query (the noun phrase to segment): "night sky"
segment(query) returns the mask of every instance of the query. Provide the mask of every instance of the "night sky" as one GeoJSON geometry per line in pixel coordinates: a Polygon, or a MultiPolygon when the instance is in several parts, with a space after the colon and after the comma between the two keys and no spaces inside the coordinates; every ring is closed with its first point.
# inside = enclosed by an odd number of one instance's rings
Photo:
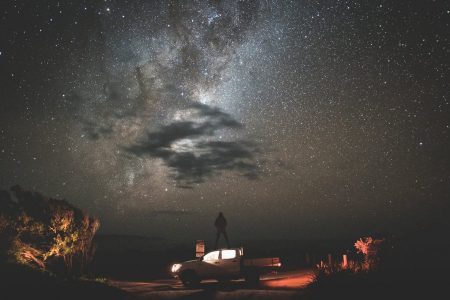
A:
{"type": "Polygon", "coordinates": [[[230,240],[253,238],[341,238],[376,233],[404,232],[445,224],[450,192],[450,3],[446,1],[50,1],[25,1],[2,1],[0,5],[0,189],[7,189],[16,184],[52,197],[63,198],[101,219],[103,233],[135,234],[178,239],[214,238],[214,219],[221,210],[228,219],[230,240]]]}

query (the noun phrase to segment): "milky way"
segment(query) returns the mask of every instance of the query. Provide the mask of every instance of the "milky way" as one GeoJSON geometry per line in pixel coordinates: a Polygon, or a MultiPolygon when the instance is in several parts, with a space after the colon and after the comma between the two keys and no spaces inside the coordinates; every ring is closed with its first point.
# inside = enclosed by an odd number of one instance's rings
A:
{"type": "Polygon", "coordinates": [[[307,1],[111,1],[38,2],[16,1],[2,9],[0,56],[2,109],[1,114],[0,183],[2,189],[18,184],[51,196],[64,198],[101,217],[103,231],[166,236],[170,238],[203,238],[212,235],[211,223],[218,211],[223,211],[229,220],[231,235],[237,238],[260,237],[287,237],[291,238],[345,236],[382,231],[413,230],[410,224],[440,220],[439,213],[447,209],[450,181],[449,135],[450,123],[449,66],[445,59],[449,56],[450,8],[445,2],[403,3],[396,1],[332,1],[320,4],[307,1]]]}

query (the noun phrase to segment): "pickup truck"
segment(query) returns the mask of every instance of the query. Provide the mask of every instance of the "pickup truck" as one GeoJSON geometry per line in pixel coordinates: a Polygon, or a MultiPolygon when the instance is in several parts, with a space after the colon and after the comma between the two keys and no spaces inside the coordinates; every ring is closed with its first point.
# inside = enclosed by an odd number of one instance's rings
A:
{"type": "Polygon", "coordinates": [[[173,264],[171,268],[171,272],[174,277],[180,279],[183,284],[188,287],[197,286],[202,280],[209,279],[215,279],[219,281],[227,281],[235,279],[245,278],[246,283],[250,285],[257,285],[260,279],[260,275],[275,270],[282,266],[279,257],[267,258],[259,258],[249,259],[244,257],[243,252],[243,248],[231,248],[229,249],[220,249],[208,253],[196,260],[186,261],[187,262],[173,264]]]}

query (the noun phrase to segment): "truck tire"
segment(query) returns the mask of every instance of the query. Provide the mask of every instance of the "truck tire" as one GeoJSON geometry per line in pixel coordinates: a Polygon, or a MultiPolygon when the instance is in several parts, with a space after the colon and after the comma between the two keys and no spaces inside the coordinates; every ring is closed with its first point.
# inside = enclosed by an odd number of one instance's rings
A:
{"type": "Polygon", "coordinates": [[[248,286],[258,286],[260,282],[260,275],[258,271],[256,270],[249,270],[245,275],[245,281],[248,286]]]}
{"type": "Polygon", "coordinates": [[[185,287],[190,287],[190,288],[198,286],[200,283],[200,278],[196,272],[192,270],[186,270],[181,274],[180,278],[182,282],[185,287]]]}

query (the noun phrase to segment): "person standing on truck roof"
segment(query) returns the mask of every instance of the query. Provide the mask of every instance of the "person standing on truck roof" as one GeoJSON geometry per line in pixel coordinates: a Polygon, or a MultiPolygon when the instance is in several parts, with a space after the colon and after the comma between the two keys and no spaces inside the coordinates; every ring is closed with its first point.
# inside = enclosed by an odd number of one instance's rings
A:
{"type": "Polygon", "coordinates": [[[218,242],[221,234],[223,235],[226,241],[228,249],[230,246],[228,236],[226,230],[227,222],[222,212],[219,212],[219,214],[215,221],[215,226],[217,229],[217,234],[215,244],[215,246],[216,250],[218,246],[218,242]]]}

